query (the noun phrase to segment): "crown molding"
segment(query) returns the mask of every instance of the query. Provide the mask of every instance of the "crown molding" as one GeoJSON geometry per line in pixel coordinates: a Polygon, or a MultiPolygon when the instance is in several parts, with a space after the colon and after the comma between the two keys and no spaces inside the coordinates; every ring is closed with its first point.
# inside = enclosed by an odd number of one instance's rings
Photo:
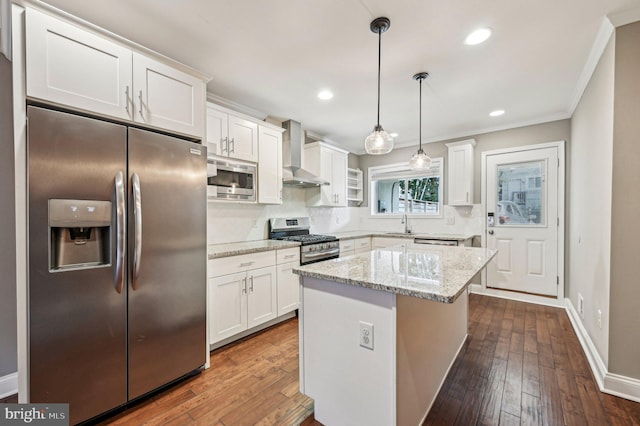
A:
{"type": "Polygon", "coordinates": [[[250,116],[259,120],[264,121],[268,116],[268,114],[253,108],[246,106],[207,91],[206,97],[207,101],[211,102],[220,106],[225,107],[234,111],[250,116]]]}

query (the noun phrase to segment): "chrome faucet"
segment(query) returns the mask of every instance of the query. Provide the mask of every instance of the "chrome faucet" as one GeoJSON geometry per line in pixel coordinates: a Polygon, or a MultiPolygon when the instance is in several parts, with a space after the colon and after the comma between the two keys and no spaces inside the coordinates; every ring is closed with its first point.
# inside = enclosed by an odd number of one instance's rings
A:
{"type": "Polygon", "coordinates": [[[408,220],[406,213],[403,213],[401,224],[404,224],[404,233],[407,234],[411,233],[411,228],[409,227],[408,220]]]}

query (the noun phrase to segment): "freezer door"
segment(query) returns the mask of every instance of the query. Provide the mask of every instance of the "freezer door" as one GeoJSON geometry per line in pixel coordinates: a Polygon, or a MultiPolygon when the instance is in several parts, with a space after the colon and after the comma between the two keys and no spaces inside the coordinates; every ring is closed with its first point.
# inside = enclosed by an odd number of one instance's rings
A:
{"type": "Polygon", "coordinates": [[[123,244],[118,251],[118,236],[124,239],[124,184],[119,203],[116,179],[120,172],[126,178],[126,127],[75,115],[29,106],[28,111],[28,187],[29,325],[29,371],[30,403],[70,403],[70,423],[75,424],[127,402],[126,369],[126,287],[117,272],[118,257],[123,255],[123,244]],[[122,213],[122,221],[117,220],[117,207],[122,213]]]}
{"type": "Polygon", "coordinates": [[[130,237],[129,336],[129,399],[136,398],[205,364],[206,344],[206,156],[206,149],[201,145],[131,127],[129,131],[129,233],[130,237]]]}

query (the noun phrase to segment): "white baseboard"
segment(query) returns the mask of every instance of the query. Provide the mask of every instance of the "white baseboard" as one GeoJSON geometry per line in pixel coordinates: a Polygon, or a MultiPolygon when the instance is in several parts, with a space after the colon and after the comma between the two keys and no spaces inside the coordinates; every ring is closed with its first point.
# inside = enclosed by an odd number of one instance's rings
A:
{"type": "Polygon", "coordinates": [[[480,284],[470,284],[469,287],[471,293],[486,295],[506,299],[532,303],[556,307],[564,307],[564,302],[558,299],[530,294],[491,288],[488,288],[480,284]]]}
{"type": "Polygon", "coordinates": [[[578,314],[569,298],[565,299],[565,307],[573,327],[584,351],[599,388],[602,392],[634,401],[640,402],[640,380],[608,372],[607,367],[582,323],[578,314]]]}
{"type": "Polygon", "coordinates": [[[11,374],[0,377],[0,398],[5,398],[9,396],[14,395],[18,393],[18,373],[16,372],[11,374]]]}

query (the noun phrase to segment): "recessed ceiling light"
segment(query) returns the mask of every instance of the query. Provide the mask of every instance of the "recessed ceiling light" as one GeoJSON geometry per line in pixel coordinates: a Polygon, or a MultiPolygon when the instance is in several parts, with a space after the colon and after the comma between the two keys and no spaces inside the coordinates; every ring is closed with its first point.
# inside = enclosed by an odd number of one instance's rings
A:
{"type": "Polygon", "coordinates": [[[474,31],[467,36],[464,43],[468,45],[476,45],[482,43],[488,39],[491,35],[492,31],[490,28],[482,28],[474,31]]]}
{"type": "Polygon", "coordinates": [[[317,97],[322,100],[328,100],[333,98],[334,94],[331,92],[327,90],[323,90],[318,93],[317,97]]]}
{"type": "Polygon", "coordinates": [[[506,112],[503,110],[497,110],[490,112],[489,116],[490,115],[492,117],[497,117],[502,115],[506,112]]]}
{"type": "Polygon", "coordinates": [[[390,133],[390,135],[392,138],[396,138],[398,137],[398,133],[397,133],[393,132],[395,133],[390,133]]]}

